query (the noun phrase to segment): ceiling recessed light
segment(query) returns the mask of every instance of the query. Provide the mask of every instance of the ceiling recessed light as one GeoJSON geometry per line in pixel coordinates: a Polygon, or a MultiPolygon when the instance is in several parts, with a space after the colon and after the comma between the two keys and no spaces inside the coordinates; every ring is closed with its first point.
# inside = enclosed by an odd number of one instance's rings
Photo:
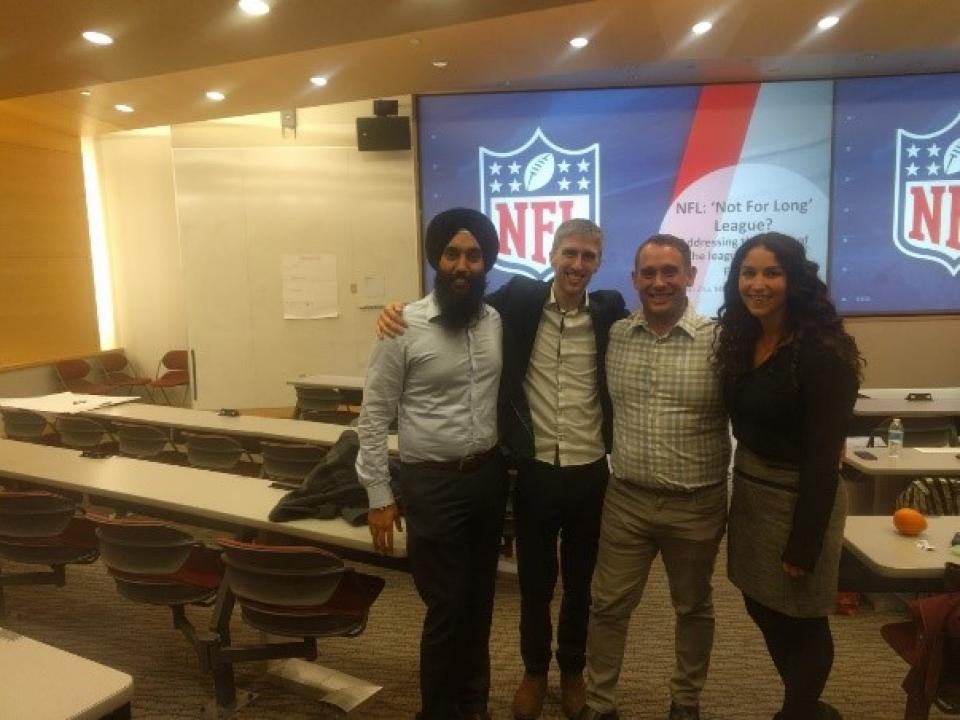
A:
{"type": "Polygon", "coordinates": [[[263,0],[239,0],[238,5],[241,10],[248,15],[261,16],[270,12],[270,5],[263,0]]]}
{"type": "Polygon", "coordinates": [[[585,37],[575,37],[570,40],[569,43],[571,46],[577,49],[581,49],[589,44],[589,40],[585,37]]]}
{"type": "Polygon", "coordinates": [[[120,112],[126,113],[130,113],[134,112],[134,108],[132,106],[125,104],[117,104],[113,107],[120,112]]]}
{"type": "Polygon", "coordinates": [[[691,32],[697,35],[702,35],[710,31],[713,26],[712,22],[708,21],[700,21],[691,28],[691,32]]]}
{"type": "Polygon", "coordinates": [[[432,65],[437,68],[443,68],[447,67],[448,63],[449,62],[445,60],[441,60],[437,59],[439,60],[434,60],[432,61],[432,65]]]}
{"type": "Polygon", "coordinates": [[[114,42],[112,37],[104,33],[96,31],[86,31],[82,33],[82,37],[89,42],[98,45],[109,45],[114,42]]]}
{"type": "Polygon", "coordinates": [[[315,76],[310,78],[310,82],[314,85],[318,87],[323,87],[327,85],[328,81],[325,76],[315,76]]]}
{"type": "Polygon", "coordinates": [[[820,19],[817,24],[819,29],[824,30],[830,29],[835,26],[839,23],[839,17],[834,15],[829,15],[820,19]]]}
{"type": "Polygon", "coordinates": [[[216,90],[206,91],[206,96],[209,100],[217,102],[222,101],[227,97],[223,92],[216,90]]]}
{"type": "Polygon", "coordinates": [[[92,95],[92,91],[87,89],[86,89],[79,91],[82,96],[88,97],[92,95]]]}

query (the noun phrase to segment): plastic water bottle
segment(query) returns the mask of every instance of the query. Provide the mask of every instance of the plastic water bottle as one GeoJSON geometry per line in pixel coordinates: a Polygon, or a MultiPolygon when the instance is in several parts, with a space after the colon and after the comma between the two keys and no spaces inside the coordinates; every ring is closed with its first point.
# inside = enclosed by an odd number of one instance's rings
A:
{"type": "Polygon", "coordinates": [[[887,440],[888,456],[892,458],[898,457],[902,452],[904,432],[902,423],[899,418],[893,418],[890,423],[887,434],[887,440]]]}

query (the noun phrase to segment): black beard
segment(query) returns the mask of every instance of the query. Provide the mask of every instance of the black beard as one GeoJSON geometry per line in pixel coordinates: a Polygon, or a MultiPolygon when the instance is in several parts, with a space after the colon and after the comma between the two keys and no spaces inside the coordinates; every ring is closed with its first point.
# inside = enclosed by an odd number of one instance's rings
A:
{"type": "Polygon", "coordinates": [[[440,313],[439,322],[442,327],[448,330],[461,330],[473,324],[479,317],[483,302],[483,297],[487,283],[485,275],[446,274],[437,270],[434,289],[440,313]],[[468,287],[463,290],[454,287],[454,280],[464,277],[468,282],[468,287]]]}

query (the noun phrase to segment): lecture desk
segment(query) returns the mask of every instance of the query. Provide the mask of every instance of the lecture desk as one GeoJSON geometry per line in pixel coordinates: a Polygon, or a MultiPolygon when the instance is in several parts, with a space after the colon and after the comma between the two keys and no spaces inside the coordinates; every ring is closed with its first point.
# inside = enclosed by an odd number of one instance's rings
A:
{"type": "Polygon", "coordinates": [[[887,515],[893,512],[895,498],[910,479],[923,476],[960,476],[960,448],[903,448],[898,458],[890,458],[885,447],[869,448],[851,448],[845,451],[843,462],[845,466],[859,472],[866,479],[862,481],[855,480],[848,484],[848,490],[858,489],[851,491],[848,505],[851,513],[860,514],[887,515]],[[874,458],[858,457],[857,452],[870,453],[874,458]]]}
{"type": "MultiPolygon", "coordinates": [[[[328,520],[306,519],[280,523],[269,520],[269,512],[288,491],[272,487],[269,480],[116,456],[96,459],[83,457],[78,450],[0,439],[0,476],[31,482],[55,490],[65,490],[101,498],[133,511],[164,519],[233,532],[248,530],[267,530],[333,546],[368,553],[373,552],[369,529],[365,526],[355,527],[340,518],[328,520]]],[[[406,533],[396,533],[395,538],[395,557],[405,557],[406,533]]]]}
{"type": "Polygon", "coordinates": [[[919,389],[903,388],[861,388],[860,395],[855,404],[854,414],[860,416],[883,417],[898,417],[902,418],[917,417],[960,416],[960,388],[923,388],[919,389]],[[907,394],[912,393],[930,393],[932,400],[906,400],[907,394]]]}
{"type": "Polygon", "coordinates": [[[98,720],[102,718],[117,720],[130,717],[130,705],[133,695],[133,679],[127,674],[4,629],[0,627],[0,716],[5,720],[98,720]]]}
{"type": "Polygon", "coordinates": [[[844,547],[872,573],[890,583],[889,589],[913,590],[920,589],[924,583],[936,582],[943,577],[945,564],[949,562],[960,563],[960,555],[952,553],[950,543],[955,533],[960,532],[960,516],[927,517],[928,528],[917,537],[904,536],[896,530],[890,516],[854,516],[847,516],[844,534],[844,547]],[[933,549],[929,550],[918,546],[919,540],[926,540],[933,549]]]}
{"type": "MultiPolygon", "coordinates": [[[[216,411],[201,410],[143,403],[125,403],[82,413],[87,416],[103,420],[112,421],[149,424],[189,431],[247,437],[275,441],[324,445],[331,446],[349,426],[300,420],[244,415],[233,417],[219,415],[216,411]]],[[[398,452],[396,435],[390,435],[387,448],[392,452],[398,452]]]]}

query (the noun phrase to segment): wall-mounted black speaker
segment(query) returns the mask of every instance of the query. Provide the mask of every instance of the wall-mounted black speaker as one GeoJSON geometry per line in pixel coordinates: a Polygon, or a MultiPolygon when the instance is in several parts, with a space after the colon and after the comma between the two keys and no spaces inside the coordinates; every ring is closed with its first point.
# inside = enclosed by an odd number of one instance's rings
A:
{"type": "Polygon", "coordinates": [[[386,151],[407,150],[411,149],[410,126],[410,118],[406,116],[384,116],[380,117],[362,117],[356,119],[357,133],[357,145],[359,151],[386,151]]]}
{"type": "Polygon", "coordinates": [[[399,101],[394,99],[374,99],[373,104],[373,109],[374,115],[379,117],[386,116],[394,116],[398,115],[399,109],[399,101]]]}

